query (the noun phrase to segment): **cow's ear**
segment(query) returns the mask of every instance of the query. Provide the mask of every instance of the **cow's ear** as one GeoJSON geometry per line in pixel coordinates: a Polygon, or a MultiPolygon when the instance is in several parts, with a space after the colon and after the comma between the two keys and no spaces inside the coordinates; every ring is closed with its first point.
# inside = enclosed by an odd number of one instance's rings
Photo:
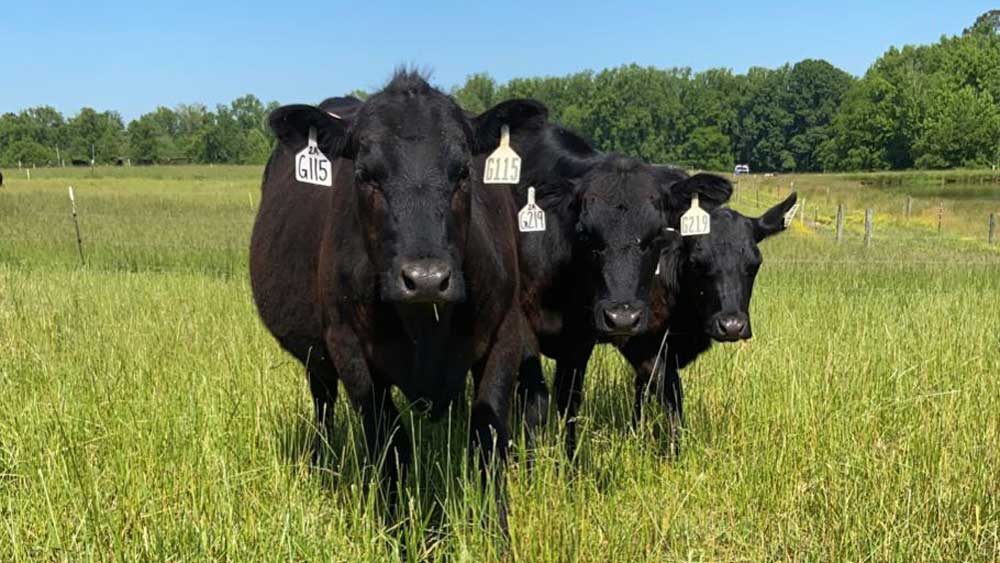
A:
{"type": "Polygon", "coordinates": [[[475,146],[474,150],[476,154],[481,154],[491,152],[496,149],[499,143],[501,126],[507,124],[513,136],[528,130],[540,131],[547,120],[549,110],[542,104],[534,100],[526,99],[516,99],[503,102],[497,105],[472,119],[475,146]]]}
{"type": "Polygon", "coordinates": [[[797,193],[793,192],[790,196],[780,203],[769,209],[761,216],[753,220],[754,233],[756,241],[759,242],[770,236],[782,231],[786,229],[788,223],[787,216],[796,203],[797,197],[797,193]]]}
{"type": "Polygon", "coordinates": [[[680,221],[680,216],[690,208],[693,197],[697,192],[699,199],[699,206],[706,211],[710,211],[726,203],[732,195],[732,185],[727,179],[713,174],[701,173],[688,177],[676,169],[659,171],[661,191],[663,195],[663,205],[670,225],[675,226],[680,221]]]}
{"type": "Polygon", "coordinates": [[[305,105],[287,105],[274,110],[269,117],[269,125],[280,143],[287,149],[294,152],[304,149],[308,144],[309,128],[315,128],[317,136],[317,143],[321,151],[331,159],[341,157],[347,145],[347,125],[343,120],[313,106],[305,105]]]}

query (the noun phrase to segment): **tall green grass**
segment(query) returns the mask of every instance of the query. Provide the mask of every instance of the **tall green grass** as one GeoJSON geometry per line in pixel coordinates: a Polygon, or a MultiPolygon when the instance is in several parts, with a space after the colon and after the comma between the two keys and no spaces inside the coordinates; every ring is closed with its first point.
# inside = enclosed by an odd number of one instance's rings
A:
{"type": "MultiPolygon", "coordinates": [[[[998,345],[1000,254],[981,242],[887,219],[869,250],[853,235],[838,246],[826,225],[796,224],[789,233],[766,242],[752,309],[755,337],[750,343],[716,347],[685,372],[687,422],[681,459],[669,459],[658,407],[648,428],[631,430],[631,373],[612,350],[600,349],[590,364],[576,463],[563,459],[557,427],[543,437],[531,472],[518,454],[508,475],[511,539],[506,547],[492,528],[479,524],[489,510],[466,458],[467,414],[462,408],[437,424],[404,409],[405,424],[416,435],[419,461],[404,493],[400,518],[388,521],[367,489],[372,475],[359,464],[359,420],[342,398],[335,413],[337,429],[324,465],[310,466],[311,407],[301,368],[279,349],[257,320],[246,280],[246,245],[257,199],[258,169],[192,168],[117,169],[87,180],[87,171],[43,171],[0,189],[0,561],[229,560],[384,561],[961,560],[1000,560],[1000,349],[998,345]],[[79,266],[65,192],[67,182],[76,186],[88,264],[79,266]]],[[[856,186],[834,196],[878,200],[884,189],[856,186]]],[[[746,192],[738,207],[759,212],[746,192]]]]}

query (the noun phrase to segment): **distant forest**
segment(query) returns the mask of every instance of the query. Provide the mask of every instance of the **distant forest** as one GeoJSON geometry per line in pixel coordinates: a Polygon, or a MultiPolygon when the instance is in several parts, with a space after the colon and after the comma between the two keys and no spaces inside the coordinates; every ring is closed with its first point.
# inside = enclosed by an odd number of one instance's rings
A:
{"type": "MultiPolygon", "coordinates": [[[[549,106],[551,118],[587,137],[597,148],[638,156],[652,162],[727,171],[737,163],[748,163],[753,171],[793,172],[876,170],[919,168],[994,167],[1000,166],[1000,9],[985,13],[959,36],[945,37],[932,45],[891,48],[873,63],[863,77],[856,78],[825,61],[808,59],[774,69],[754,67],[742,75],[723,68],[694,73],[688,68],[663,69],[633,65],[556,77],[517,78],[501,84],[487,74],[473,74],[449,92],[468,110],[477,112],[511,97],[534,97],[549,106]]],[[[46,105],[0,115],[0,166],[36,165],[108,163],[210,163],[259,164],[265,162],[274,143],[265,118],[278,102],[265,103],[249,94],[212,110],[201,104],[160,107],[126,124],[119,113],[85,108],[69,119],[46,105]]]]}

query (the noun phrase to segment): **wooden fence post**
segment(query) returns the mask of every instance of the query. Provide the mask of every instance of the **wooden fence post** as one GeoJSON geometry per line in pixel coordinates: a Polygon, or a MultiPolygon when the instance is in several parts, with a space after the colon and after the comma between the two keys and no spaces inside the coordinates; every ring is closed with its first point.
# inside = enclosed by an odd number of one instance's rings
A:
{"type": "Polygon", "coordinates": [[[909,220],[911,216],[912,208],[912,197],[908,195],[906,199],[905,216],[907,220],[909,220]]]}
{"type": "Polygon", "coordinates": [[[837,210],[836,221],[836,240],[838,243],[842,241],[844,218],[844,209],[843,204],[838,204],[837,210]]]}
{"type": "Polygon", "coordinates": [[[942,231],[943,217],[943,202],[939,202],[938,217],[938,223],[937,228],[939,235],[942,231]]]}
{"type": "Polygon", "coordinates": [[[72,186],[69,186],[68,191],[69,197],[71,204],[71,212],[75,227],[76,232],[78,252],[81,261],[81,265],[85,265],[84,255],[82,248],[82,238],[78,220],[76,204],[75,203],[75,195],[72,186]]]}
{"type": "Polygon", "coordinates": [[[996,243],[997,217],[997,213],[995,212],[990,214],[989,221],[988,240],[988,244],[992,245],[996,243]]]}
{"type": "Polygon", "coordinates": [[[800,214],[800,223],[805,226],[806,220],[806,211],[807,207],[806,204],[806,200],[807,199],[803,198],[801,208],[802,210],[800,214]]]}
{"type": "Polygon", "coordinates": [[[871,245],[872,238],[873,222],[873,211],[870,207],[865,210],[865,246],[868,247],[871,245]]]}

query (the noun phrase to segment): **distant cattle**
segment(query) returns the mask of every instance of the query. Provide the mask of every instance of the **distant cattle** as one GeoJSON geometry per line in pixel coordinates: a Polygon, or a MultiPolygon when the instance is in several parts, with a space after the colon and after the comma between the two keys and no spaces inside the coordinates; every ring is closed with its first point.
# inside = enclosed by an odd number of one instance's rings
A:
{"type": "Polygon", "coordinates": [[[0,172],[0,187],[4,186],[3,185],[3,175],[1,170],[0,172]]]}
{"type": "MultiPolygon", "coordinates": [[[[502,124],[516,133],[545,121],[548,111],[535,101],[507,101],[470,120],[451,99],[413,73],[399,72],[384,89],[354,108],[351,122],[331,111],[332,104],[285,106],[274,111],[268,120],[279,141],[265,169],[261,204],[252,234],[250,265],[252,289],[262,321],[282,346],[305,365],[319,428],[329,428],[338,379],[361,415],[369,454],[375,457],[388,446],[390,455],[382,467],[388,492],[396,490],[397,464],[405,470],[413,453],[389,390],[397,386],[410,401],[427,403],[433,418],[445,413],[450,402],[461,398],[467,373],[471,369],[475,386],[471,415],[471,442],[479,451],[484,481],[494,453],[503,462],[510,437],[508,414],[514,382],[521,363],[532,352],[526,321],[516,302],[519,288],[513,202],[508,190],[482,185],[481,158],[497,146],[502,124]]],[[[506,514],[498,492],[500,523],[506,527],[506,514]]]]}
{"type": "Polygon", "coordinates": [[[747,217],[714,201],[703,201],[702,207],[710,212],[710,234],[688,237],[674,236],[669,246],[663,250],[653,301],[654,312],[649,331],[626,342],[618,348],[636,371],[634,386],[634,422],[641,420],[644,399],[650,387],[667,410],[672,432],[672,449],[679,454],[679,434],[683,419],[683,390],[679,370],[690,364],[715,341],[726,342],[752,338],[749,307],[755,279],[763,260],[757,244],[786,228],[786,216],[796,203],[795,193],[757,218],[747,217]],[[652,375],[655,364],[657,375],[652,375]]]}

